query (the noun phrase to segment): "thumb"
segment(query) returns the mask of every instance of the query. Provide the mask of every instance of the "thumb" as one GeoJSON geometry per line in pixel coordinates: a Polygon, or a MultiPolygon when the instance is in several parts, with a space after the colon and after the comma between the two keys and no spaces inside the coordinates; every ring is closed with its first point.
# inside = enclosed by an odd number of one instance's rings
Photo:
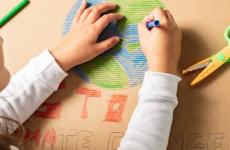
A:
{"type": "Polygon", "coordinates": [[[108,39],[96,44],[96,50],[98,53],[99,54],[104,52],[110,49],[119,43],[119,42],[121,38],[119,36],[115,36],[113,37],[112,37],[108,39]]]}

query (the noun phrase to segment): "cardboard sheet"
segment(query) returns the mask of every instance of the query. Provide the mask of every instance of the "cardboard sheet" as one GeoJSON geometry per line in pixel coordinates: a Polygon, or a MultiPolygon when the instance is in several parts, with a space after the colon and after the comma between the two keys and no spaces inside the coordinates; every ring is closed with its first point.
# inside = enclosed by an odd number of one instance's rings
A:
{"type": "MultiPolygon", "coordinates": [[[[115,150],[119,144],[120,140],[124,134],[130,117],[135,107],[137,100],[137,93],[140,87],[140,83],[130,84],[130,82],[123,87],[112,88],[104,87],[94,80],[89,76],[91,83],[84,81],[81,77],[76,75],[76,70],[73,70],[60,86],[60,89],[51,96],[34,114],[25,124],[26,132],[24,139],[27,148],[33,150],[46,150],[57,149],[70,150],[74,149],[85,150],[115,150]]],[[[175,112],[172,130],[170,137],[168,150],[226,150],[230,149],[229,140],[230,142],[230,120],[228,116],[230,112],[230,97],[229,93],[230,87],[230,71],[227,64],[206,80],[196,87],[190,87],[189,84],[198,73],[184,76],[180,86],[178,95],[179,99],[179,105],[175,112]]],[[[4,37],[4,44],[6,63],[12,74],[15,74],[21,67],[27,63],[30,58],[37,55],[45,48],[53,48],[63,37],[63,29],[65,25],[65,20],[76,0],[57,1],[53,0],[32,0],[30,4],[20,13],[0,30],[0,35],[4,37]]],[[[174,15],[178,23],[183,29],[183,50],[180,64],[180,68],[185,68],[196,62],[217,52],[227,44],[224,38],[224,30],[230,23],[230,4],[229,0],[201,0],[197,1],[189,0],[175,0],[171,1],[166,0],[162,1],[165,5],[174,15]]],[[[128,1],[126,7],[132,6],[131,1],[128,1]]],[[[132,49],[135,45],[127,46],[132,49]]]]}

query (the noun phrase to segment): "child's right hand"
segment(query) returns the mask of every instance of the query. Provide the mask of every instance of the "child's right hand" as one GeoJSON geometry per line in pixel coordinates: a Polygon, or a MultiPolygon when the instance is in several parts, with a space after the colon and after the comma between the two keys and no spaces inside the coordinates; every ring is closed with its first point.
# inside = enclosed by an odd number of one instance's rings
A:
{"type": "Polygon", "coordinates": [[[159,72],[161,72],[173,74],[177,75],[177,67],[180,56],[181,50],[182,33],[181,31],[177,26],[170,12],[166,10],[166,11],[160,8],[157,8],[147,17],[139,24],[139,37],[142,50],[146,56],[147,57],[148,65],[150,71],[159,72]],[[147,22],[154,20],[155,20],[160,20],[161,24],[160,27],[153,28],[152,30],[148,30],[146,26],[147,22]]]}
{"type": "Polygon", "coordinates": [[[77,14],[73,23],[72,29],[70,31],[61,43],[55,48],[51,52],[57,61],[64,71],[68,71],[70,69],[75,66],[86,62],[94,58],[100,54],[111,48],[120,42],[120,38],[116,36],[110,38],[106,40],[101,42],[97,42],[98,37],[103,30],[110,22],[119,20],[123,18],[123,15],[116,13],[111,13],[100,16],[104,13],[117,7],[117,5],[112,3],[105,3],[87,8],[87,4],[85,0],[83,0],[80,8],[77,14]]]}

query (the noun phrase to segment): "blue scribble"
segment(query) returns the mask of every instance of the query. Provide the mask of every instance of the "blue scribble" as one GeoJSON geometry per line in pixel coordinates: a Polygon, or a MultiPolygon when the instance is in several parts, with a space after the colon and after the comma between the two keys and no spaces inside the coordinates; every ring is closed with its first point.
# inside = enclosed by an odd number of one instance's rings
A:
{"type": "MultiPolygon", "coordinates": [[[[119,32],[117,23],[113,22],[104,30],[100,36],[99,35],[98,41],[101,41],[106,39],[115,35],[117,35],[121,36],[123,40],[122,44],[119,49],[113,49],[103,54],[102,57],[104,57],[112,55],[113,57],[120,65],[125,71],[129,79],[130,87],[134,86],[141,83],[143,79],[144,73],[147,69],[147,65],[145,55],[141,52],[140,48],[135,49],[131,51],[128,51],[128,44],[131,43],[139,43],[138,36],[137,26],[136,24],[132,24],[128,25],[123,33],[119,32]]],[[[80,6],[80,2],[77,0],[77,1],[73,6],[66,18],[64,24],[63,36],[68,33],[71,27],[75,14],[76,13],[80,6]]],[[[74,69],[79,76],[84,80],[90,82],[90,81],[87,75],[82,68],[78,67],[74,68],[74,69]]],[[[87,2],[91,4],[92,5],[98,4],[102,2],[105,2],[105,0],[88,0],[87,2]]]]}

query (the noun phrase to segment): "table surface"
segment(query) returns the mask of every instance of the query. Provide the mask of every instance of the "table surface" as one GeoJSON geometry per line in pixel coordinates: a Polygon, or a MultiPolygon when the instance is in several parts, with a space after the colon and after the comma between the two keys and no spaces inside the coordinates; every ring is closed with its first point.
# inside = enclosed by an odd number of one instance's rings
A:
{"type": "MultiPolygon", "coordinates": [[[[124,133],[129,119],[136,104],[139,86],[131,88],[118,90],[111,90],[103,89],[94,85],[83,82],[71,71],[70,74],[64,81],[62,88],[55,92],[29,120],[24,124],[27,132],[25,139],[27,147],[35,150],[39,149],[66,148],[71,149],[76,146],[78,148],[105,150],[115,149],[124,133]],[[106,114],[109,108],[108,105],[115,95],[120,95],[127,96],[127,104],[121,121],[113,122],[106,122],[106,114]],[[99,93],[99,97],[87,97],[79,91],[87,92],[87,90],[92,90],[99,93]],[[88,112],[88,117],[82,117],[82,112],[88,112]],[[87,106],[84,111],[84,101],[88,101],[87,106]],[[50,116],[46,116],[48,111],[50,116]]],[[[179,104],[175,112],[169,143],[169,150],[173,150],[177,149],[184,150],[196,149],[196,148],[213,150],[216,148],[223,149],[229,149],[230,127],[230,118],[226,116],[230,113],[230,96],[229,92],[230,88],[230,70],[228,65],[225,65],[201,84],[195,87],[190,87],[189,84],[198,74],[196,73],[184,76],[182,82],[180,83],[178,95],[179,99],[179,104]]],[[[6,64],[13,75],[27,63],[30,58],[42,52],[44,48],[52,48],[62,39],[63,21],[75,0],[62,1],[50,0],[32,0],[30,4],[12,20],[8,23],[0,30],[0,34],[4,39],[4,52],[6,64]]],[[[230,22],[230,4],[229,0],[193,0],[174,0],[168,1],[164,0],[165,5],[174,15],[179,25],[183,30],[183,47],[180,65],[180,69],[185,68],[196,62],[217,52],[227,44],[223,35],[226,28],[230,22]]]]}

